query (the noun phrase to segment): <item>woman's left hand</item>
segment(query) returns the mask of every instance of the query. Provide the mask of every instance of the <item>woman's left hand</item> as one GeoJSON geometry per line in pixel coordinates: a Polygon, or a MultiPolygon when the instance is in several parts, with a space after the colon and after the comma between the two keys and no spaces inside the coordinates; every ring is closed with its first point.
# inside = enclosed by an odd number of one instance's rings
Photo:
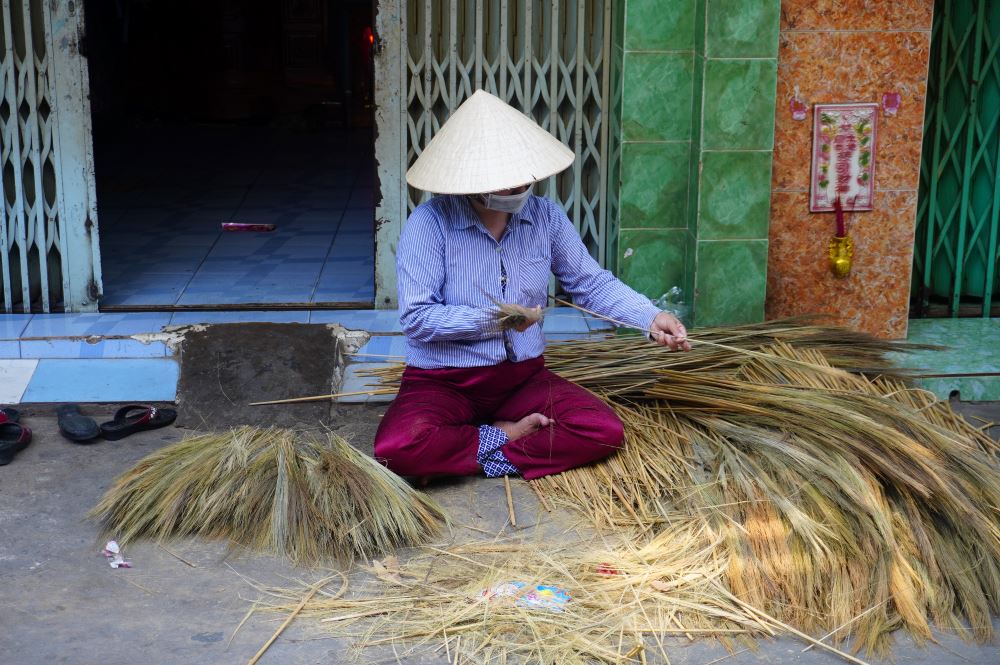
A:
{"type": "Polygon", "coordinates": [[[691,347],[687,339],[686,328],[675,316],[667,312],[661,311],[654,319],[650,327],[650,336],[653,341],[672,350],[680,350],[689,351],[691,347]]]}

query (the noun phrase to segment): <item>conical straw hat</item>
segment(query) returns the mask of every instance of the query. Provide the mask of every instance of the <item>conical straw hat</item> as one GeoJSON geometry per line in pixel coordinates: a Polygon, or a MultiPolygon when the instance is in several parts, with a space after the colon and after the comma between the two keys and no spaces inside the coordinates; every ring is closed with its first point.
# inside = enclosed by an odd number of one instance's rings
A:
{"type": "Polygon", "coordinates": [[[406,174],[407,183],[416,188],[439,194],[465,194],[484,193],[516,187],[543,179],[562,171],[572,164],[575,157],[571,150],[525,115],[488,92],[478,90],[454,112],[426,147],[406,174]]]}

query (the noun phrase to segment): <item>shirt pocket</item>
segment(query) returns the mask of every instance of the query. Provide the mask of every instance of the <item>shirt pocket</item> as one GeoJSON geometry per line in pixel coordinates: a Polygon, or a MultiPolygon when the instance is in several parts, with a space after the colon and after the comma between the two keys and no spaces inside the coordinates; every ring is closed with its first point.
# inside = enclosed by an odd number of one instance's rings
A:
{"type": "Polygon", "coordinates": [[[537,306],[546,307],[548,291],[551,273],[551,259],[547,257],[535,256],[529,256],[522,259],[519,263],[519,304],[531,307],[537,306]]]}

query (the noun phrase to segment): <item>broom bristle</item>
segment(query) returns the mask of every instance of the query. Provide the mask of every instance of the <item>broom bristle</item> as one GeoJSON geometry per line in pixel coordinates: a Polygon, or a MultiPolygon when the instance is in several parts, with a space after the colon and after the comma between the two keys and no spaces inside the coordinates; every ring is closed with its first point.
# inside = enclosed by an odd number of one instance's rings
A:
{"type": "Polygon", "coordinates": [[[494,300],[495,309],[491,312],[494,319],[499,325],[501,329],[512,329],[520,327],[530,323],[536,323],[542,319],[544,315],[544,311],[540,309],[535,309],[516,304],[504,303],[494,300]]]}
{"type": "Polygon", "coordinates": [[[324,438],[308,437],[289,430],[245,427],[225,433],[201,435],[158,450],[118,477],[89,515],[99,520],[105,532],[125,544],[140,539],[162,540],[193,535],[225,541],[256,551],[281,554],[303,564],[334,558],[344,560],[382,555],[397,548],[422,543],[436,533],[444,517],[440,508],[424,494],[416,491],[403,480],[332,433],[324,438]]]}
{"type": "Polygon", "coordinates": [[[547,490],[585,512],[597,524],[656,526],[677,510],[700,516],[722,539],[729,587],[740,599],[806,631],[825,631],[847,624],[837,639],[853,635],[859,647],[885,654],[893,631],[902,625],[919,640],[931,639],[930,621],[949,627],[970,625],[967,635],[983,642],[992,638],[991,613],[1000,609],[1000,468],[996,461],[997,444],[950,411],[949,405],[893,379],[871,379],[831,369],[817,350],[798,351],[781,343],[762,350],[775,360],[754,356],[729,377],[661,370],[641,406],[614,404],[626,426],[627,448],[609,461],[541,480],[547,490]],[[617,488],[609,504],[607,487],[617,488]]]}
{"type": "MultiPolygon", "coordinates": [[[[604,397],[625,423],[626,447],[603,462],[536,481],[548,495],[583,512],[597,527],[624,530],[644,539],[668,527],[678,512],[695,517],[718,537],[717,556],[726,561],[725,577],[729,591],[742,600],[806,631],[838,630],[831,639],[854,638],[857,646],[884,655],[894,630],[903,626],[919,640],[929,639],[931,622],[983,642],[992,637],[991,613],[1000,612],[1000,469],[997,443],[955,414],[948,404],[907,384],[906,374],[894,369],[886,354],[915,348],[841,330],[788,321],[694,332],[694,351],[678,355],[627,335],[548,347],[547,367],[604,397]]],[[[390,386],[398,381],[399,368],[374,374],[390,386]]]]}

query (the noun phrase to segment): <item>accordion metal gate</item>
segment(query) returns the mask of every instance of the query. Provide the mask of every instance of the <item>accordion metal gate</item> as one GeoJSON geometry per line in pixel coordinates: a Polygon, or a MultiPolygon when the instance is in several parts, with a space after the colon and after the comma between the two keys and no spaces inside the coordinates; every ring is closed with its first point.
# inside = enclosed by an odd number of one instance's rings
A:
{"type": "Polygon", "coordinates": [[[0,39],[0,181],[0,276],[2,280],[2,311],[95,311],[101,290],[99,248],[97,236],[91,129],[86,62],[78,50],[83,30],[83,5],[72,0],[2,0],[0,39]]]}
{"type": "Polygon", "coordinates": [[[394,248],[405,216],[428,195],[405,186],[404,173],[455,109],[477,89],[485,89],[523,111],[576,152],[574,167],[537,185],[534,192],[560,202],[593,255],[603,266],[608,262],[607,164],[609,159],[608,110],[609,104],[612,0],[378,0],[376,22],[379,41],[376,45],[376,121],[379,129],[376,143],[381,195],[376,211],[376,307],[395,306],[394,248]]]}
{"type": "Polygon", "coordinates": [[[1000,281],[998,270],[1000,215],[1000,3],[987,0],[937,0],[935,5],[914,258],[914,317],[943,312],[955,316],[973,314],[987,317],[996,312],[1000,281]]]}

